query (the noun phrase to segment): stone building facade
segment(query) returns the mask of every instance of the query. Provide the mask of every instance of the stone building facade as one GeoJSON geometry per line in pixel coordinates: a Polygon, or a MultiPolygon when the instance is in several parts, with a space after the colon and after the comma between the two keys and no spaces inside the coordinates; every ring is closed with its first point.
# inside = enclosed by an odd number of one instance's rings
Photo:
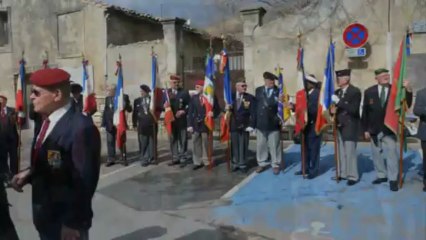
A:
{"type": "Polygon", "coordinates": [[[245,75],[250,84],[251,90],[258,86],[263,84],[262,73],[266,70],[272,71],[278,65],[284,68],[284,77],[290,94],[294,94],[297,87],[297,64],[296,57],[298,46],[298,32],[302,32],[302,42],[305,52],[305,68],[306,72],[315,74],[322,82],[327,49],[330,39],[330,31],[333,40],[336,44],[336,69],[349,68],[353,70],[352,83],[364,90],[375,83],[374,76],[374,70],[381,67],[387,67],[387,52],[388,18],[390,18],[390,34],[392,38],[390,59],[395,62],[400,43],[407,29],[414,30],[413,39],[412,54],[408,60],[408,78],[411,79],[415,88],[426,87],[426,35],[424,31],[426,23],[426,1],[421,0],[307,0],[303,1],[304,5],[296,9],[281,9],[277,6],[270,6],[268,11],[262,8],[256,7],[244,10],[240,12],[243,23],[243,32],[245,75]],[[354,22],[362,23],[369,29],[369,39],[366,45],[367,55],[362,58],[348,58],[345,53],[345,46],[342,35],[345,27],[354,22]],[[390,2],[390,15],[387,13],[390,2]]]}
{"type": "MultiPolygon", "coordinates": [[[[117,82],[115,74],[118,55],[122,56],[124,83],[124,91],[129,94],[132,100],[139,96],[139,84],[151,84],[151,54],[153,49],[158,56],[160,87],[168,79],[170,74],[178,74],[184,77],[186,88],[192,88],[193,78],[202,76],[203,64],[206,51],[210,45],[210,36],[186,25],[186,20],[177,18],[171,19],[160,19],[99,1],[87,0],[34,0],[30,1],[4,0],[0,2],[0,57],[0,76],[0,94],[5,94],[9,99],[9,104],[13,106],[18,68],[18,64],[23,52],[26,63],[27,79],[31,72],[42,68],[43,59],[48,58],[49,66],[62,68],[71,72],[72,80],[76,82],[81,82],[82,75],[81,68],[83,56],[89,61],[89,71],[94,90],[98,98],[99,110],[103,109],[103,101],[106,85],[117,82]]],[[[212,42],[215,53],[219,52],[223,46],[220,38],[213,38],[212,42]]],[[[27,85],[28,89],[32,86],[27,85]]]]}

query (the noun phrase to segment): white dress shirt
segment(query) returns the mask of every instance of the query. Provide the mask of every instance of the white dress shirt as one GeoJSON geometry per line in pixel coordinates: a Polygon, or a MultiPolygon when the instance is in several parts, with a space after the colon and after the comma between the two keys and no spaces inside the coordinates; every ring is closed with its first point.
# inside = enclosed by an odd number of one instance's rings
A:
{"type": "MultiPolygon", "coordinates": [[[[48,118],[50,122],[49,126],[44,137],[43,141],[43,143],[52,131],[54,127],[55,127],[57,123],[65,114],[71,107],[71,104],[69,103],[64,106],[56,110],[52,113],[50,114],[48,118]]],[[[44,125],[44,122],[43,123],[44,125]]]]}

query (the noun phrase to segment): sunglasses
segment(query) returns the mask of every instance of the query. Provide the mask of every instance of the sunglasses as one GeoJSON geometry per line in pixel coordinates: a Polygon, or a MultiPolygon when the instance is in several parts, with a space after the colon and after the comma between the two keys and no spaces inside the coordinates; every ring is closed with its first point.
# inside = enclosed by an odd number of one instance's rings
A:
{"type": "Polygon", "coordinates": [[[41,95],[40,91],[33,89],[31,90],[31,94],[33,94],[37,97],[39,97],[41,95]]]}

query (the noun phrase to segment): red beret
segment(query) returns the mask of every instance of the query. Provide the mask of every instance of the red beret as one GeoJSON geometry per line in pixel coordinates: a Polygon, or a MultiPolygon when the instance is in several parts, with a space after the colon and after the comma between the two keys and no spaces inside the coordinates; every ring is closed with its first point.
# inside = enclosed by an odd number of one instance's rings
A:
{"type": "Polygon", "coordinates": [[[171,75],[170,78],[170,80],[179,80],[177,81],[181,80],[180,76],[176,75],[171,75]]]}
{"type": "Polygon", "coordinates": [[[204,80],[196,80],[195,85],[198,86],[196,85],[203,86],[204,86],[204,80]]]}
{"type": "Polygon", "coordinates": [[[7,100],[7,97],[3,96],[5,95],[0,95],[0,98],[4,98],[2,99],[7,100]]]}
{"type": "Polygon", "coordinates": [[[69,82],[70,78],[70,75],[65,71],[61,69],[55,68],[51,69],[43,69],[36,71],[31,75],[30,80],[31,84],[43,87],[46,87],[66,82],[69,82]]]}

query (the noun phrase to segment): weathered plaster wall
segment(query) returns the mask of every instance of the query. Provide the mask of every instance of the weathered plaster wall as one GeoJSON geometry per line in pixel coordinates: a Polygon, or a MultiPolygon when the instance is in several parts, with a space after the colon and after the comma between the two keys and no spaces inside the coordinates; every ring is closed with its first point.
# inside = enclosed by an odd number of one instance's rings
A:
{"type": "Polygon", "coordinates": [[[142,41],[150,41],[164,38],[161,23],[150,22],[146,20],[137,19],[115,11],[109,12],[108,22],[108,44],[117,45],[123,45],[137,42],[142,41]]]}
{"type": "MultiPolygon", "coordinates": [[[[284,76],[290,93],[294,93],[296,89],[296,54],[298,46],[297,34],[300,28],[303,33],[303,43],[305,51],[305,70],[316,75],[318,79],[322,80],[326,54],[329,40],[329,33],[331,27],[333,39],[336,43],[336,69],[351,67],[353,71],[353,84],[364,89],[374,84],[374,69],[381,67],[386,67],[386,56],[387,12],[388,0],[315,0],[301,11],[286,13],[279,17],[269,17],[266,12],[263,26],[258,26],[255,17],[246,18],[244,26],[244,36],[246,71],[246,78],[250,82],[249,86],[252,88],[263,84],[262,73],[266,70],[272,71],[277,64],[284,67],[284,76]],[[342,38],[343,28],[354,21],[364,24],[369,30],[369,39],[368,44],[371,48],[371,54],[361,62],[350,63],[344,52],[345,47],[342,38]]],[[[426,0],[392,0],[391,24],[393,40],[393,59],[395,60],[398,49],[406,28],[415,20],[425,19],[426,13],[426,0]]],[[[414,35],[413,53],[426,53],[426,35],[414,35]]]]}
{"type": "Polygon", "coordinates": [[[119,54],[121,54],[123,67],[124,87],[124,92],[129,95],[132,102],[135,98],[140,96],[140,90],[139,86],[142,84],[146,84],[151,87],[151,47],[154,47],[155,52],[158,56],[159,85],[164,87],[164,80],[168,78],[166,60],[166,48],[163,40],[142,42],[121,46],[112,46],[108,47],[108,84],[116,83],[118,78],[114,75],[116,70],[116,62],[118,59],[119,54]]]}

